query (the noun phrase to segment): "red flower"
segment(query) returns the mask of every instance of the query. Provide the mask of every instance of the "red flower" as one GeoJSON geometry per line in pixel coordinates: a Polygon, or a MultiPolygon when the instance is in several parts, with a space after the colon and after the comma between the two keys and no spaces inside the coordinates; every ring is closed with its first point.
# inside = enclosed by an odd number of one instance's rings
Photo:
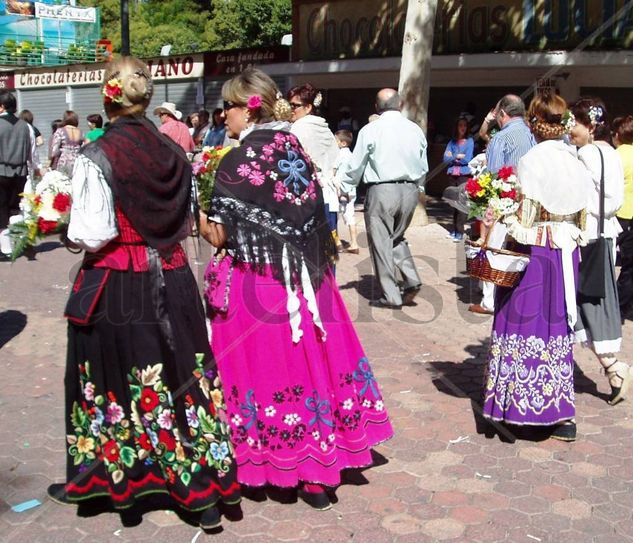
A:
{"type": "Polygon", "coordinates": [[[104,445],[103,449],[103,453],[107,460],[111,462],[116,462],[120,456],[118,444],[114,440],[110,440],[104,445]]]}
{"type": "Polygon", "coordinates": [[[173,451],[176,447],[176,441],[172,433],[167,431],[168,430],[161,429],[158,436],[159,441],[165,445],[168,451],[173,451]]]}
{"type": "Polygon", "coordinates": [[[514,174],[514,170],[512,166],[504,166],[499,170],[497,174],[499,179],[506,179],[512,175],[514,174]]]}
{"type": "Polygon", "coordinates": [[[149,436],[145,433],[140,436],[139,441],[140,446],[144,449],[148,451],[152,449],[152,444],[149,436]]]}
{"type": "Polygon", "coordinates": [[[65,193],[57,193],[53,201],[53,208],[57,211],[62,214],[66,213],[70,210],[71,206],[71,199],[69,195],[65,193]]]}
{"type": "Polygon", "coordinates": [[[500,198],[509,198],[515,201],[517,194],[515,189],[511,189],[510,191],[501,192],[500,196],[502,197],[500,198]]]}
{"type": "Polygon", "coordinates": [[[152,410],[159,404],[159,400],[158,396],[156,392],[149,388],[145,388],[142,392],[140,402],[142,409],[147,412],[152,410]]]}
{"type": "Polygon", "coordinates": [[[481,190],[481,186],[479,184],[477,179],[475,178],[471,178],[466,182],[466,186],[465,188],[468,193],[470,196],[475,197],[477,193],[481,190]]]}
{"type": "Polygon", "coordinates": [[[54,232],[58,226],[57,221],[53,221],[45,220],[41,218],[38,218],[38,224],[37,222],[38,231],[42,234],[46,234],[54,232]]]}
{"type": "Polygon", "coordinates": [[[36,205],[40,205],[42,203],[42,199],[40,195],[39,195],[35,197],[34,202],[36,205]]]}

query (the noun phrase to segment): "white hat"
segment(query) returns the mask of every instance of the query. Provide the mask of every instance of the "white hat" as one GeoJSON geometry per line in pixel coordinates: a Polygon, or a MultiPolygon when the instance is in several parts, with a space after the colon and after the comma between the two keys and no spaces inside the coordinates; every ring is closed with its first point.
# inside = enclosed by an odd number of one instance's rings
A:
{"type": "Polygon", "coordinates": [[[182,113],[176,109],[176,107],[174,103],[167,102],[163,102],[162,104],[154,109],[154,115],[159,115],[162,113],[166,113],[171,116],[178,120],[182,119],[182,113]]]}

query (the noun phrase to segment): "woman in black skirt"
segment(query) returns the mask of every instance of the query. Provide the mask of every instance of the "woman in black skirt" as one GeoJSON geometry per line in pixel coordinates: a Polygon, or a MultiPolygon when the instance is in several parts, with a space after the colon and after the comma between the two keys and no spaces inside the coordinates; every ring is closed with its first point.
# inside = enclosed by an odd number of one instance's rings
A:
{"type": "Polygon", "coordinates": [[[220,524],[217,502],[236,503],[240,498],[221,385],[208,341],[203,311],[196,284],[180,242],[186,238],[190,224],[191,166],[180,148],[161,134],[144,116],[154,88],[146,65],[128,56],[111,63],[106,70],[103,89],[104,107],[112,123],[102,138],[82,148],[73,175],[73,200],[68,239],[88,251],[65,310],[69,320],[66,394],[67,484],[52,485],[48,494],[58,502],[75,503],[106,496],[117,510],[134,506],[139,498],[152,494],[165,494],[182,509],[201,512],[200,527],[211,528],[220,524]]]}

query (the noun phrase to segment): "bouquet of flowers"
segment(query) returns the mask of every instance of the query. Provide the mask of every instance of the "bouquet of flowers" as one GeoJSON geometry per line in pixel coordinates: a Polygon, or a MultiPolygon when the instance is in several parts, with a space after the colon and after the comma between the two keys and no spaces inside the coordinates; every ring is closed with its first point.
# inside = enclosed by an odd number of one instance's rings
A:
{"type": "Polygon", "coordinates": [[[512,167],[504,166],[495,174],[487,170],[482,171],[479,175],[468,180],[465,187],[469,203],[469,218],[483,218],[488,214],[492,213],[494,219],[516,212],[519,206],[519,188],[517,178],[512,167]]]}
{"type": "Polygon", "coordinates": [[[72,188],[70,179],[65,175],[57,171],[49,170],[35,187],[35,192],[23,193],[20,205],[23,214],[13,217],[9,226],[9,234],[13,248],[11,256],[12,260],[16,259],[30,247],[34,246],[38,239],[50,234],[61,232],[67,225],[69,221],[72,200],[71,196],[72,188]]]}
{"type": "Polygon", "coordinates": [[[217,147],[203,147],[199,160],[195,161],[192,166],[198,185],[198,198],[201,209],[206,211],[209,206],[215,180],[215,175],[221,159],[232,149],[229,147],[215,146],[217,147]]]}

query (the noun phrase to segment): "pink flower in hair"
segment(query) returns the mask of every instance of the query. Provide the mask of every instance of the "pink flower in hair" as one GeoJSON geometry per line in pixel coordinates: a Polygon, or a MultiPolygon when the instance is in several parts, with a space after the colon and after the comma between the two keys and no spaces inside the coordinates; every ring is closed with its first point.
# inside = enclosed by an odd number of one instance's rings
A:
{"type": "Polygon", "coordinates": [[[255,110],[261,108],[262,104],[262,100],[261,96],[257,95],[253,95],[251,96],[250,96],[247,102],[247,108],[250,110],[255,110]]]}

